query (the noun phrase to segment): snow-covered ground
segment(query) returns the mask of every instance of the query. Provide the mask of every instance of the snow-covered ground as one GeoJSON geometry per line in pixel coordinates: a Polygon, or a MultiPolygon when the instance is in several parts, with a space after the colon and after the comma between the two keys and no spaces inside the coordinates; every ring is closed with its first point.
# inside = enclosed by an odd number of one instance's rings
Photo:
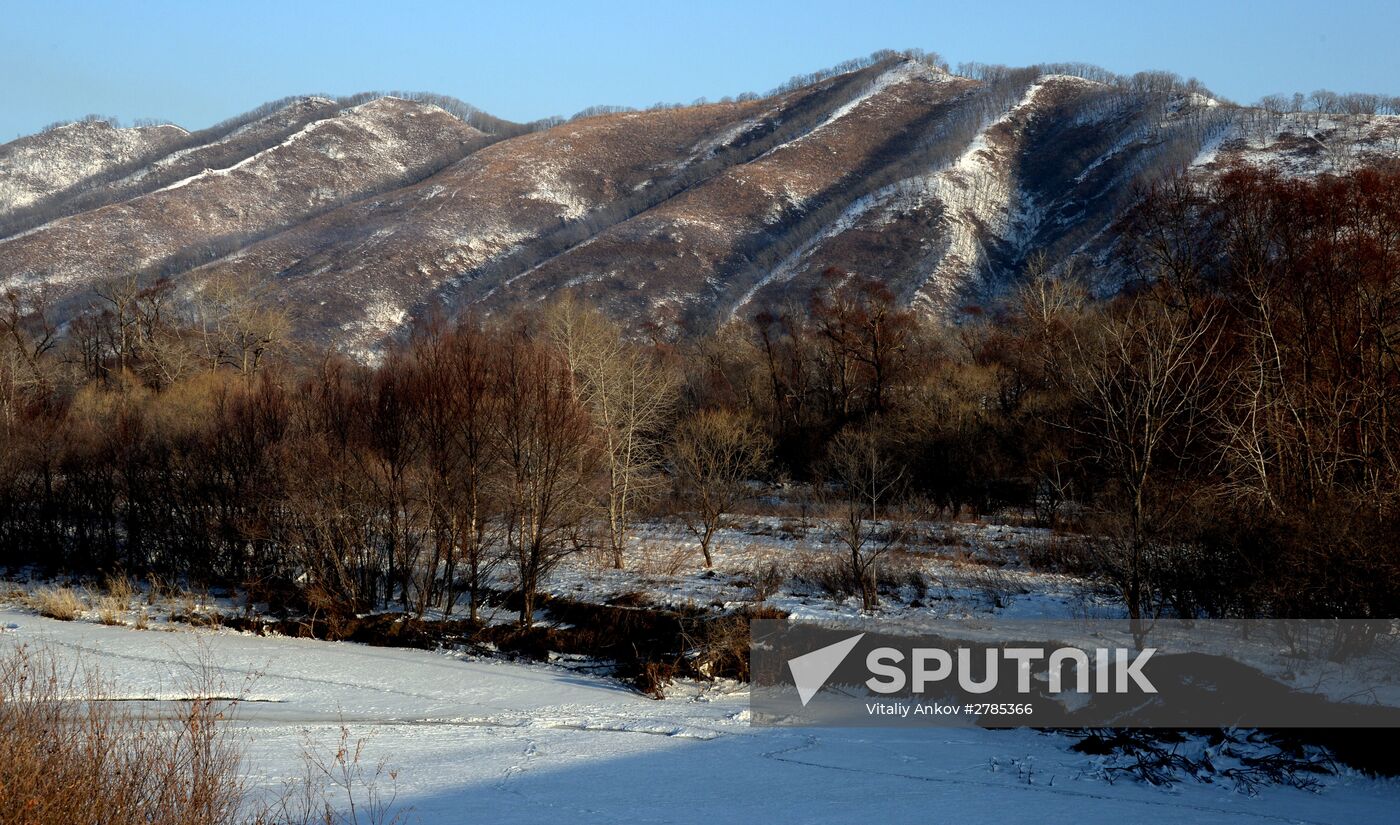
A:
{"type": "Polygon", "coordinates": [[[368,737],[366,757],[396,768],[398,800],[419,823],[908,822],[1283,822],[1390,823],[1400,800],[1400,784],[1348,775],[1326,778],[1319,794],[1275,785],[1249,797],[1221,784],[1182,783],[1168,789],[1103,779],[1095,758],[1073,753],[1067,736],[1030,731],[805,729],[752,728],[747,722],[747,693],[736,685],[687,686],[665,701],[650,700],[612,681],[556,666],[474,658],[457,653],[415,651],[191,629],[166,632],[45,619],[17,608],[0,610],[0,646],[22,643],[50,648],[65,659],[99,668],[122,698],[159,700],[181,697],[202,661],[229,691],[246,694],[236,719],[247,745],[250,779],[271,790],[301,773],[301,750],[307,737],[333,745],[344,721],[354,737],[368,737]]]}
{"type": "MultiPolygon", "coordinates": [[[[600,603],[626,595],[639,595],[661,607],[734,607],[757,600],[752,583],[768,568],[784,579],[763,601],[790,614],[796,620],[842,625],[865,622],[858,596],[839,601],[806,580],[820,565],[840,562],[846,550],[822,519],[740,514],[717,532],[712,545],[714,568],[704,569],[699,542],[679,522],[653,521],[638,525],[622,570],[613,570],[606,560],[582,555],[567,558],[542,586],[549,594],[600,603]]],[[[894,577],[920,580],[882,598],[881,617],[918,624],[933,619],[985,617],[1056,619],[1120,616],[1121,608],[1084,580],[1029,569],[1021,557],[1027,548],[1053,541],[1074,542],[1078,537],[1053,535],[1046,529],[993,523],[930,521],[914,526],[909,539],[877,562],[894,577]]]]}

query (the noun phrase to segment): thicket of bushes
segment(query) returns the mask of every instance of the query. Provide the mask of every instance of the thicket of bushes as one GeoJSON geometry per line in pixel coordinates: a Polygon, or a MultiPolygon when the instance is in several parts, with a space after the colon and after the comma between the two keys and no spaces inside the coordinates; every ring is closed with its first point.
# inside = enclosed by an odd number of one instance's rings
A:
{"type": "Polygon", "coordinates": [[[816,481],[840,537],[849,590],[878,603],[877,558],[904,542],[910,525],[931,514],[1019,507],[1048,525],[1090,534],[1067,563],[1112,582],[1134,615],[1386,616],[1400,611],[1400,563],[1394,552],[1400,460],[1395,339],[1400,306],[1400,171],[1371,169],[1304,182],[1239,169],[1210,184],[1171,179],[1146,194],[1120,245],[1142,278],[1114,300],[1094,300],[1082,285],[1096,273],[1031,271],[1005,308],[951,329],[906,312],[880,284],[833,270],[808,304],[770,309],[692,341],[636,341],[597,314],[568,303],[499,321],[423,322],[410,339],[372,367],[289,346],[274,303],[245,298],[185,315],[162,283],[101,290],[94,311],[59,333],[37,296],[10,296],[0,318],[0,563],[83,572],[146,572],[295,593],[309,610],[360,612],[397,604],[419,615],[466,600],[470,619],[491,576],[516,582],[521,622],[529,623],[539,583],[566,554],[594,549],[620,567],[633,521],[659,509],[682,514],[703,542],[756,480],[816,481]]]}

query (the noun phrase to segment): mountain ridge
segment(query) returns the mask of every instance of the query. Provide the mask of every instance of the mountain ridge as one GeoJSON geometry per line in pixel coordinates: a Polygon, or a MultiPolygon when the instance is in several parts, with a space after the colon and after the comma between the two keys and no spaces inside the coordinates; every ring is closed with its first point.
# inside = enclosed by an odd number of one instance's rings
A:
{"type": "Polygon", "coordinates": [[[1235,162],[1267,166],[1289,175],[1315,175],[1400,157],[1400,116],[1242,108],[1216,100],[1196,84],[1154,74],[1125,79],[1092,72],[988,67],[958,75],[934,60],[892,55],[757,97],[643,111],[614,110],[528,127],[388,94],[361,99],[291,98],[229,128],[192,133],[151,126],[131,141],[107,124],[82,128],[82,145],[65,148],[51,131],[0,146],[0,290],[45,291],[69,318],[83,310],[93,285],[115,277],[168,278],[180,300],[191,301],[216,278],[262,284],[289,311],[297,337],[370,356],[429,312],[492,314],[570,292],[634,326],[674,337],[805,296],[830,267],[880,278],[905,302],[946,318],[996,298],[1038,252],[1056,266],[1075,258],[1104,263],[1116,240],[1116,222],[1144,183],[1182,167],[1205,179],[1235,162]],[[75,171],[64,167],[64,152],[97,157],[75,171]]]}

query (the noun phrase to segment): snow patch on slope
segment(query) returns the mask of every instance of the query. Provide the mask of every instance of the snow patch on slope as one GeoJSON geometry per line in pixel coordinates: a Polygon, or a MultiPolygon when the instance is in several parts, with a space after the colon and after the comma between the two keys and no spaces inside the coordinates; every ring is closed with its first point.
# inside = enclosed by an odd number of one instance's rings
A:
{"type": "Polygon", "coordinates": [[[729,147],[741,137],[756,127],[762,122],[762,118],[750,118],[738,122],[728,129],[713,137],[696,144],[691,151],[691,162],[706,160],[714,157],[719,150],[729,147]]]}
{"type": "Polygon", "coordinates": [[[144,179],[154,172],[178,165],[184,158],[208,150],[212,147],[242,139],[256,132],[283,128],[300,113],[312,108],[334,105],[335,101],[322,97],[313,96],[299,99],[262,117],[258,118],[235,129],[214,143],[205,143],[175,151],[140,169],[118,182],[118,185],[134,183],[144,179]]]}
{"type": "Polygon", "coordinates": [[[408,312],[394,296],[384,291],[376,291],[365,307],[361,319],[342,324],[342,331],[346,336],[346,352],[365,363],[376,364],[384,355],[377,345],[386,337],[402,327],[408,318],[408,312]]]}
{"type": "Polygon", "coordinates": [[[533,190],[524,196],[530,199],[552,204],[560,208],[559,217],[563,220],[573,220],[581,217],[590,209],[591,203],[577,194],[575,189],[566,182],[561,174],[563,167],[557,164],[538,165],[532,169],[535,184],[533,190]]]}
{"type": "Polygon", "coordinates": [[[1036,100],[1048,84],[1061,82],[1092,83],[1076,77],[1049,74],[1030,85],[1016,105],[980,131],[962,154],[948,168],[922,178],[898,184],[897,197],[884,207],[888,210],[906,211],[921,206],[925,199],[936,198],[943,203],[947,248],[933,268],[926,274],[914,300],[932,310],[944,309],[958,287],[975,275],[987,260],[984,235],[991,235],[1016,245],[1031,236],[1040,219],[1039,210],[1020,192],[1014,177],[1014,166],[1001,157],[1003,150],[989,140],[994,130],[1005,128],[1020,129],[1033,117],[1036,100]]]}
{"type": "Polygon", "coordinates": [[[164,192],[182,188],[194,182],[217,176],[226,176],[261,160],[304,139],[312,133],[328,124],[346,118],[349,113],[342,113],[332,117],[314,121],[286,138],[281,143],[255,153],[226,168],[218,169],[207,169],[154,191],[164,192]]]}
{"type": "Polygon", "coordinates": [[[912,80],[919,79],[937,82],[947,80],[950,76],[922,63],[914,61],[904,61],[880,74],[854,98],[836,109],[812,131],[815,132],[846,116],[862,104],[889,88],[912,80]]]}
{"type": "MultiPolygon", "coordinates": [[[[164,192],[182,188],[193,183],[215,177],[227,176],[239,170],[247,168],[273,157],[290,147],[306,141],[328,127],[341,127],[366,138],[383,154],[401,154],[406,147],[395,122],[405,117],[415,117],[426,111],[441,109],[423,104],[409,104],[414,107],[405,112],[401,109],[404,100],[390,97],[381,97],[307,124],[276,145],[255,153],[226,168],[205,170],[154,191],[164,192]]],[[[318,148],[320,152],[334,161],[343,157],[343,149],[334,138],[318,148]]]]}
{"type": "Polygon", "coordinates": [[[0,215],[28,205],[76,183],[135,159],[186,134],[180,127],[169,125],[133,128],[114,128],[106,123],[81,122],[63,126],[0,146],[0,215]]]}
{"type": "Polygon", "coordinates": [[[760,156],[759,160],[785,148],[800,143],[817,134],[848,115],[864,104],[891,88],[910,81],[947,82],[953,79],[951,75],[915,61],[905,61],[881,73],[854,97],[834,110],[818,124],[804,134],[787,143],[779,144],[760,156]]]}
{"type": "Polygon", "coordinates": [[[1292,177],[1307,177],[1325,173],[1346,173],[1365,163],[1393,157],[1400,152],[1400,115],[1325,115],[1309,112],[1293,112],[1270,116],[1256,112],[1251,120],[1234,119],[1209,140],[1192,162],[1192,169],[1239,162],[1259,168],[1272,169],[1292,177]]]}
{"type": "Polygon", "coordinates": [[[997,162],[999,150],[990,143],[989,135],[995,128],[1028,118],[1040,92],[1050,82],[1070,81],[1092,83],[1076,77],[1048,74],[1030,85],[1016,104],[980,129],[963,152],[950,163],[926,174],[900,180],[855,201],[823,231],[797,249],[750,288],[740,299],[730,314],[736,314],[768,286],[788,282],[803,270],[813,252],[828,240],[859,225],[876,228],[886,225],[898,215],[925,207],[930,200],[941,200],[946,206],[945,219],[949,243],[945,254],[925,279],[916,300],[929,304],[928,286],[965,280],[985,257],[980,237],[983,228],[1011,240],[1029,233],[1037,217],[1031,204],[1018,202],[1014,184],[1008,177],[1006,164],[997,162]]]}

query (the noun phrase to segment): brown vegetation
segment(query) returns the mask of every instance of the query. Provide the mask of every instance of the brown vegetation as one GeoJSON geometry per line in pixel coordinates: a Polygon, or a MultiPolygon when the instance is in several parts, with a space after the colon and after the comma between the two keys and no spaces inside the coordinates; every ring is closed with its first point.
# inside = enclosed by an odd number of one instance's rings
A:
{"type": "Polygon", "coordinates": [[[364,760],[364,740],[354,740],[343,727],[338,744],[329,750],[310,740],[304,750],[304,775],[276,794],[255,794],[242,777],[242,744],[229,724],[237,700],[221,697],[209,670],[198,671],[189,698],[153,714],[131,709],[133,703],[110,701],[111,691],[94,670],[65,667],[48,651],[16,646],[0,654],[0,802],[0,821],[10,825],[71,825],[82,822],[109,825],[311,825],[315,823],[352,822],[379,825],[401,822],[405,813],[395,805],[391,773],[364,760]]]}
{"type": "Polygon", "coordinates": [[[104,689],[94,674],[66,675],[51,657],[19,647],[0,657],[0,754],[0,820],[10,825],[54,825],[83,822],[142,825],[221,825],[241,821],[245,790],[239,774],[240,751],[221,721],[226,703],[201,699],[185,702],[173,716],[143,717],[101,700],[104,689]],[[90,701],[75,701],[74,692],[90,701]]]}
{"type": "Polygon", "coordinates": [[[1400,568],[1390,553],[1400,486],[1400,440],[1394,414],[1400,382],[1394,351],[1400,172],[1369,170],[1307,182],[1236,170],[1211,183],[1173,180],[1149,193],[1124,246],[1143,281],[1112,300],[1093,300],[1076,275],[1036,267],[1006,310],[952,330],[917,317],[878,282],[830,270],[809,303],[771,310],[678,345],[639,341],[577,305],[492,321],[427,322],[375,367],[272,345],[267,303],[222,301],[219,322],[194,324],[169,309],[164,292],[118,283],[103,292],[103,308],[60,334],[41,296],[10,296],[0,322],[0,565],[38,564],[82,575],[117,572],[246,588],[315,619],[384,609],[451,612],[464,595],[474,622],[481,596],[505,574],[527,626],[542,582],[566,555],[586,551],[619,565],[635,517],[668,506],[693,527],[708,563],[717,530],[735,509],[773,511],[761,485],[793,479],[811,484],[800,521],[834,527],[846,550],[842,587],[876,606],[879,559],[916,538],[908,524],[938,510],[951,515],[1014,506],[1045,524],[1091,535],[1055,549],[1053,564],[1111,583],[1133,615],[1390,615],[1400,608],[1400,568]]]}

